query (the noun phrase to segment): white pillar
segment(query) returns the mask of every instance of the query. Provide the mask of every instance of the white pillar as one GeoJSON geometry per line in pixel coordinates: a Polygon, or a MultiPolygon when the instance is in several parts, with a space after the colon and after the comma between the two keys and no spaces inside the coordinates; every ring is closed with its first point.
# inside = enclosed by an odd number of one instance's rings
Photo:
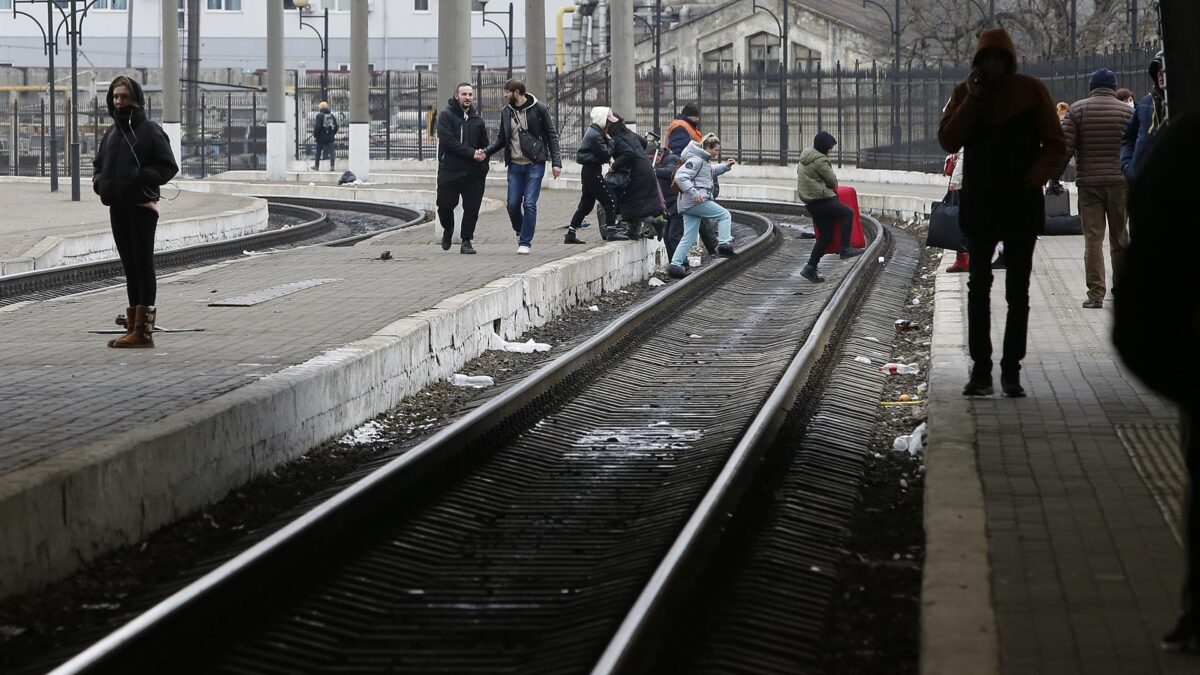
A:
{"type": "Polygon", "coordinates": [[[267,176],[269,180],[283,181],[287,179],[287,146],[284,85],[283,44],[283,0],[269,0],[265,3],[267,15],[268,49],[267,162],[267,176]]]}
{"type": "Polygon", "coordinates": [[[368,181],[370,176],[370,125],[369,102],[368,39],[368,0],[353,0],[351,6],[351,77],[349,169],[359,180],[368,181]]]}
{"type": "Polygon", "coordinates": [[[463,81],[470,81],[471,41],[473,26],[471,22],[470,2],[447,0],[440,0],[438,4],[438,90],[437,107],[439,111],[454,94],[456,85],[463,81]]]}
{"type": "MultiPolygon", "coordinates": [[[[161,0],[161,39],[163,79],[163,93],[162,126],[170,141],[172,150],[177,162],[182,166],[182,135],[180,93],[180,66],[177,0],[161,0]]],[[[132,17],[132,6],[128,9],[132,17]]]]}
{"type": "Polygon", "coordinates": [[[549,98],[546,91],[546,74],[547,70],[546,55],[545,0],[525,0],[525,59],[526,69],[525,82],[529,91],[534,92],[539,99],[544,101],[549,98]]]}
{"type": "Polygon", "coordinates": [[[611,59],[612,99],[611,104],[614,110],[623,116],[631,126],[636,126],[634,35],[633,0],[610,0],[611,36],[611,59]]]}

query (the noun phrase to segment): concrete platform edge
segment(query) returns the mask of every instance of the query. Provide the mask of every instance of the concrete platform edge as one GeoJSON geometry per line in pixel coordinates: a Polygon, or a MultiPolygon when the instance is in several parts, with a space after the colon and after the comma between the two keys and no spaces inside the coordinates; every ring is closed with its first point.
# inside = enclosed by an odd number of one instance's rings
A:
{"type": "Polygon", "coordinates": [[[938,272],[935,282],[935,304],[932,343],[924,508],[926,548],[921,601],[921,675],[999,674],[999,652],[995,613],[990,582],[990,568],[984,496],[976,455],[975,422],[966,399],[959,394],[969,368],[965,342],[965,319],[966,275],[938,272]]]}
{"type": "Polygon", "coordinates": [[[501,279],[442,301],[432,308],[397,320],[368,337],[337,348],[164,419],[145,424],[138,433],[111,439],[9,474],[0,490],[0,597],[33,590],[68,575],[101,554],[139,540],[155,530],[223,497],[228,491],[391,408],[431,381],[446,378],[489,347],[494,332],[509,340],[585,300],[647,278],[658,267],[661,247],[653,240],[602,246],[501,279]]]}

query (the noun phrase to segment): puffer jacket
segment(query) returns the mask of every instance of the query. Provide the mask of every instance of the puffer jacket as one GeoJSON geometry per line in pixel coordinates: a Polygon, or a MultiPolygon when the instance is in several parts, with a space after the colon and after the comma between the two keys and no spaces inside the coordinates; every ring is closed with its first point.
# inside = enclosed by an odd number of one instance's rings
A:
{"type": "Polygon", "coordinates": [[[811,146],[803,151],[797,170],[797,197],[805,203],[836,197],[835,189],[838,185],[837,179],[828,156],[811,146]]]}
{"type": "Polygon", "coordinates": [[[712,193],[715,183],[716,177],[728,171],[730,166],[723,163],[715,165],[710,163],[711,154],[705,150],[699,142],[693,140],[688,143],[681,156],[681,164],[675,175],[674,180],[681,190],[677,200],[677,209],[680,214],[685,213],[698,204],[694,199],[698,194],[705,201],[713,199],[712,193]]]}
{"type": "Polygon", "coordinates": [[[159,125],[146,117],[144,95],[139,83],[132,82],[134,89],[131,93],[138,104],[118,112],[113,102],[111,84],[106,98],[108,111],[114,122],[102,138],[93,161],[93,190],[106,206],[130,206],[160,200],[159,187],[173,178],[179,171],[168,136],[159,125]]]}
{"type": "Polygon", "coordinates": [[[1077,157],[1077,184],[1081,186],[1103,186],[1124,184],[1125,180],[1120,164],[1122,136],[1125,127],[1133,112],[1129,106],[1116,98],[1114,89],[1096,88],[1091,91],[1089,97],[1075,102],[1071,105],[1062,125],[1066,140],[1068,162],[1072,155],[1077,157]]]}
{"type": "Polygon", "coordinates": [[[610,141],[604,136],[604,132],[598,125],[593,123],[586,129],[576,154],[576,162],[580,164],[591,164],[600,165],[608,163],[612,157],[612,146],[610,141]]]}
{"type": "Polygon", "coordinates": [[[477,149],[486,149],[488,145],[488,136],[485,122],[474,105],[464,112],[456,99],[450,98],[446,107],[437,115],[436,126],[439,147],[438,181],[449,181],[471,176],[485,176],[488,170],[488,162],[474,160],[474,154],[477,149]]]}

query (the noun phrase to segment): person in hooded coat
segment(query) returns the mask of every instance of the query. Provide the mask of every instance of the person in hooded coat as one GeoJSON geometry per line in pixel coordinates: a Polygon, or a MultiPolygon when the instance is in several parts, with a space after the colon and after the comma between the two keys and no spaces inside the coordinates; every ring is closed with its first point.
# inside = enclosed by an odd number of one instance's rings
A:
{"type": "Polygon", "coordinates": [[[107,109],[114,122],[105,133],[98,146],[93,162],[93,190],[109,208],[112,233],[124,271],[128,301],[125,336],[107,342],[110,348],[154,348],[153,333],[156,320],[156,274],[154,264],[154,243],[159,214],[160,187],[177,175],[178,166],[168,137],[160,126],[146,117],[144,92],[137,82],[125,75],[112,79],[106,97],[107,109]]]}
{"type": "Polygon", "coordinates": [[[621,188],[614,190],[619,205],[621,217],[627,224],[626,236],[635,238],[642,235],[642,220],[656,216],[663,212],[664,207],[661,201],[655,171],[647,156],[647,144],[644,138],[627,128],[622,117],[611,112],[608,134],[612,142],[613,161],[610,173],[626,174],[628,178],[621,188]]]}
{"type": "Polygon", "coordinates": [[[818,236],[807,264],[800,272],[803,277],[814,283],[824,282],[824,278],[818,273],[818,264],[826,249],[832,241],[835,226],[840,224],[841,234],[840,258],[845,259],[861,255],[865,249],[850,247],[854,212],[837,198],[838,180],[827,155],[838,142],[828,131],[820,131],[814,139],[813,146],[802,152],[797,171],[798,178],[797,195],[805,205],[814,222],[818,236]]]}
{"type": "Polygon", "coordinates": [[[957,86],[939,124],[938,142],[949,153],[965,148],[959,222],[968,243],[969,261],[968,304],[968,344],[973,366],[963,394],[967,396],[989,395],[993,392],[990,320],[990,295],[993,276],[990,261],[997,242],[1003,241],[1007,267],[1006,294],[1008,310],[1001,362],[1001,387],[1006,396],[1025,396],[1018,377],[1026,353],[1030,281],[1035,243],[1045,224],[1044,185],[1058,174],[1066,160],[1065,137],[1046,85],[1035,78],[1017,73],[1017,58],[1010,35],[1001,27],[982,31],[967,80],[957,86]]]}
{"type": "Polygon", "coordinates": [[[565,244],[579,244],[586,243],[578,238],[577,231],[583,224],[584,219],[598,203],[605,216],[605,225],[599,229],[603,240],[624,240],[628,238],[614,228],[620,214],[616,198],[603,176],[603,166],[612,160],[612,146],[607,134],[611,111],[609,107],[597,106],[590,110],[591,123],[585,131],[576,154],[576,160],[581,166],[581,194],[579,203],[570,223],[564,240],[565,244]]]}
{"type": "Polygon", "coordinates": [[[1148,71],[1152,84],[1152,91],[1136,103],[1134,113],[1127,123],[1123,132],[1120,159],[1121,169],[1127,179],[1132,181],[1136,178],[1138,167],[1144,157],[1148,154],[1158,135],[1167,122],[1166,91],[1166,74],[1161,51],[1149,64],[1148,71]]]}

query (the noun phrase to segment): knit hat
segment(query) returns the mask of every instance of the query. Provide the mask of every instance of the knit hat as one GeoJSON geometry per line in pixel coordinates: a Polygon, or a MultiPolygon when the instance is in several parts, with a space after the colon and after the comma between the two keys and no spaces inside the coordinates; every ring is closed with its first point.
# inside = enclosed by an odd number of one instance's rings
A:
{"type": "Polygon", "coordinates": [[[697,105],[691,103],[685,104],[681,110],[680,114],[687,117],[700,117],[700,110],[697,105]]]}
{"type": "Polygon", "coordinates": [[[609,107],[599,106],[591,108],[590,115],[591,122],[603,129],[608,125],[608,117],[611,110],[609,107]]]}
{"type": "Polygon", "coordinates": [[[826,131],[820,131],[815,137],[813,143],[814,148],[823,154],[828,154],[831,149],[838,143],[833,135],[826,131]]]}
{"type": "Polygon", "coordinates": [[[1117,86],[1116,76],[1112,71],[1105,68],[1098,68],[1092,75],[1089,82],[1089,90],[1094,90],[1100,88],[1105,88],[1115,90],[1117,86]]]}
{"type": "Polygon", "coordinates": [[[322,100],[319,104],[319,109],[323,111],[325,111],[329,110],[329,106],[328,102],[322,100]]]}

